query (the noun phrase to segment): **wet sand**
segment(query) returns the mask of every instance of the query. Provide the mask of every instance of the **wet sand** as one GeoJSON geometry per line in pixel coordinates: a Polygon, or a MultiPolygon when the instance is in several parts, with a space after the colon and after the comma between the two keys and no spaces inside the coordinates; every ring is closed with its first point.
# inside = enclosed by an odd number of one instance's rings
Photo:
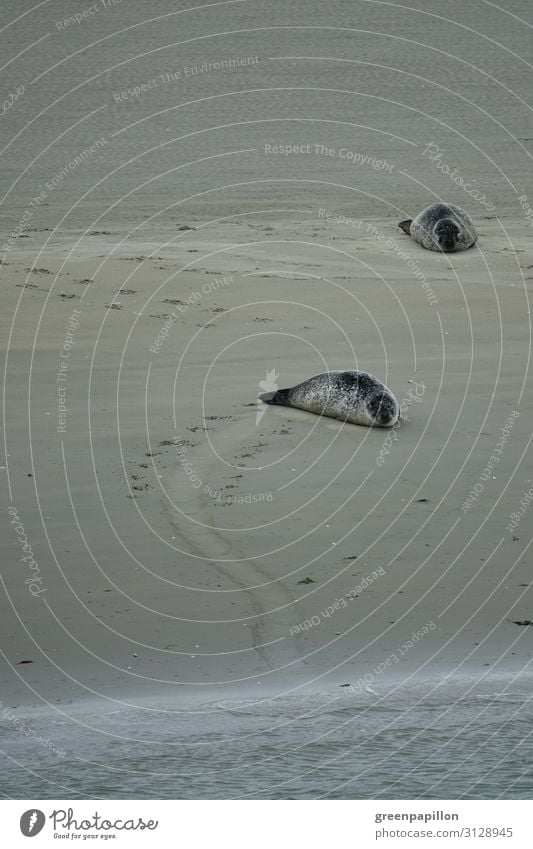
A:
{"type": "Polygon", "coordinates": [[[136,701],[159,692],[164,699],[229,698],[259,691],[273,694],[328,690],[347,682],[360,691],[404,676],[483,675],[521,670],[530,660],[529,630],[511,622],[528,618],[529,579],[523,525],[510,533],[505,528],[529,484],[522,457],[530,432],[531,401],[519,378],[526,365],[529,318],[523,307],[530,285],[524,255],[528,237],[524,224],[482,224],[478,249],[448,257],[422,250],[385,219],[356,227],[315,217],[293,222],[240,220],[178,232],[166,246],[126,240],[117,249],[106,236],[86,238],[72,256],[66,244],[40,254],[12,253],[6,260],[8,317],[16,313],[7,377],[9,473],[15,507],[38,561],[40,582],[28,588],[29,564],[19,562],[14,516],[3,542],[12,567],[8,582],[6,684],[16,704],[63,703],[100,695],[136,701]],[[393,389],[405,415],[399,429],[368,429],[284,408],[258,408],[256,399],[265,379],[289,386],[320,370],[359,367],[375,373],[393,389]],[[21,426],[29,396],[31,433],[21,426]],[[509,233],[515,250],[506,250],[509,233]]]}

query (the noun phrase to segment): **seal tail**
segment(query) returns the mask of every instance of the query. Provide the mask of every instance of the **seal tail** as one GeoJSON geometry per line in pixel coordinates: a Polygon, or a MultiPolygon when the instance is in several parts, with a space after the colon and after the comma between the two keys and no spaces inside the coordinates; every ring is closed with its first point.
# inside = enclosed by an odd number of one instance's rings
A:
{"type": "Polygon", "coordinates": [[[399,228],[403,231],[408,235],[411,235],[410,230],[410,226],[412,223],[413,219],[408,219],[398,223],[399,228]]]}
{"type": "Polygon", "coordinates": [[[289,401],[289,389],[282,389],[273,392],[269,392],[259,395],[259,399],[265,403],[275,405],[279,405],[290,406],[289,401]]]}

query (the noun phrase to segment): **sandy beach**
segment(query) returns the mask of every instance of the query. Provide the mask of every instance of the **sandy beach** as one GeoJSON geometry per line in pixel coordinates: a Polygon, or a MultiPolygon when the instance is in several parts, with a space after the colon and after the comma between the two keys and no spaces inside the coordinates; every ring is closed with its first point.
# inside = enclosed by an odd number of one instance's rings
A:
{"type": "MultiPolygon", "coordinates": [[[[58,28],[74,12],[63,2],[15,27],[15,53],[47,31],[31,62],[5,81],[11,93],[27,78],[26,91],[10,106],[5,199],[1,208],[3,304],[0,320],[5,347],[2,571],[1,707],[34,721],[73,724],[78,711],[128,711],[136,735],[136,707],[260,704],[275,711],[279,699],[338,699],[356,706],[389,692],[443,693],[452,682],[458,697],[523,688],[530,679],[531,621],[531,325],[530,115],[525,112],[526,83],[516,56],[526,48],[518,17],[531,15],[523,2],[504,12],[491,7],[483,26],[503,33],[491,56],[472,3],[457,22],[438,16],[438,3],[419,13],[392,4],[336,3],[331,18],[314,2],[304,23],[301,5],[236,3],[179,18],[182,29],[164,36],[168,3],[153,3],[153,21],[128,32],[146,16],[136,1],[58,28]],[[361,368],[389,385],[403,408],[399,428],[365,428],[257,402],[259,394],[328,370],[361,368]],[[474,249],[448,256],[423,249],[398,229],[397,222],[441,198],[468,208],[480,236],[474,249]],[[452,53],[438,46],[454,32],[452,53]]],[[[0,713],[2,728],[9,737],[13,722],[0,713]]],[[[62,739],[75,759],[76,742],[62,739]]]]}

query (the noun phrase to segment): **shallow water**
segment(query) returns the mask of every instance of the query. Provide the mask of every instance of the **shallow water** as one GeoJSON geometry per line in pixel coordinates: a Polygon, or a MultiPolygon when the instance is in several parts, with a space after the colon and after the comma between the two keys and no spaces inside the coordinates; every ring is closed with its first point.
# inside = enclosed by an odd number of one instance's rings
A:
{"type": "Polygon", "coordinates": [[[260,702],[251,699],[209,704],[193,710],[134,708],[76,714],[75,718],[28,720],[29,726],[67,752],[62,758],[2,723],[1,736],[10,756],[2,758],[3,793],[12,798],[82,798],[237,799],[383,798],[440,799],[532,798],[533,786],[531,751],[532,706],[526,695],[486,687],[479,695],[442,699],[442,695],[421,697],[393,695],[364,703],[350,695],[313,696],[260,702]]]}

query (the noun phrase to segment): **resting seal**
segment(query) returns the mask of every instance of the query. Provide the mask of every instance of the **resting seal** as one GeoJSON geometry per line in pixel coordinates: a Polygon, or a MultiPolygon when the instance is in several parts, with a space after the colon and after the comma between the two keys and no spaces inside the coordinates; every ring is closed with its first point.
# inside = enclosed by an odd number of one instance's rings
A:
{"type": "Polygon", "coordinates": [[[379,380],[365,371],[331,371],[317,375],[293,387],[263,394],[258,397],[266,403],[296,408],[360,425],[386,427],[392,427],[398,420],[400,411],[398,402],[390,390],[379,380]]]}
{"type": "Polygon", "coordinates": [[[448,252],[455,252],[464,250],[473,246],[477,240],[477,234],[472,219],[463,209],[453,204],[435,203],[424,210],[413,219],[400,222],[398,226],[426,249],[448,252]]]}

